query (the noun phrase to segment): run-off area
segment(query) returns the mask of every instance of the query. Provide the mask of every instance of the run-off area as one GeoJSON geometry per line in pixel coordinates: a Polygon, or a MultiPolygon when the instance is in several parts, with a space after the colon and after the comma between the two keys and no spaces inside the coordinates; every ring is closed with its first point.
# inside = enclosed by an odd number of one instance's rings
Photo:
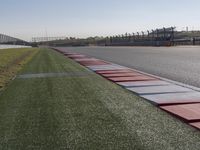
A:
{"type": "MultiPolygon", "coordinates": [[[[134,94],[121,87],[106,80],[100,76],[80,65],[72,60],[65,57],[55,51],[47,49],[40,49],[38,53],[34,56],[32,60],[28,62],[18,74],[18,76],[23,75],[41,75],[42,77],[17,78],[9,84],[5,90],[0,95],[0,149],[121,149],[182,149],[198,149],[200,145],[200,133],[195,129],[170,116],[156,107],[134,94]],[[79,72],[90,75],[78,76],[71,76],[63,75],[63,73],[70,73],[79,74],[79,72]]],[[[147,78],[150,84],[156,81],[151,78],[147,78]]],[[[156,82],[160,85],[167,84],[164,82],[156,82]]],[[[100,62],[101,66],[109,63],[100,62]]],[[[114,69],[120,66],[114,65],[114,69]]],[[[138,73],[135,73],[136,76],[138,80],[138,73]]]]}
{"type": "Polygon", "coordinates": [[[200,92],[193,89],[187,87],[183,87],[183,85],[178,85],[174,82],[170,82],[161,78],[145,74],[135,70],[109,62],[94,58],[84,55],[77,53],[68,52],[63,49],[55,49],[58,51],[69,58],[70,58],[84,66],[85,66],[95,72],[109,80],[123,87],[128,90],[133,92],[137,94],[141,97],[154,104],[160,108],[181,119],[185,122],[194,127],[200,129],[200,92]]]}

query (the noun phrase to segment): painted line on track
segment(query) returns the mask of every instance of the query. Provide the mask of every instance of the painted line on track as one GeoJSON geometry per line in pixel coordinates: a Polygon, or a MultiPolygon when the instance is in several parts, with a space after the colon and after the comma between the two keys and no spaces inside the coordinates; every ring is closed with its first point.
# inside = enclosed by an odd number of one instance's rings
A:
{"type": "Polygon", "coordinates": [[[92,75],[94,73],[79,72],[63,72],[61,73],[44,73],[30,74],[26,74],[18,75],[17,78],[20,79],[25,79],[36,78],[40,78],[55,77],[80,77],[92,75]]]}

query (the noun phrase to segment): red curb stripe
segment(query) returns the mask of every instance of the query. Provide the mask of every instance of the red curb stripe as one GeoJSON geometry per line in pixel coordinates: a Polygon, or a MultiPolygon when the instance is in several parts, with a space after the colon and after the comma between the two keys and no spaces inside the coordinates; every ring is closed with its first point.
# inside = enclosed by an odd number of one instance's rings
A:
{"type": "Polygon", "coordinates": [[[145,81],[154,80],[158,80],[156,78],[152,78],[152,77],[142,75],[142,76],[128,77],[121,77],[107,78],[110,80],[114,82],[118,82],[131,81],[145,81]]]}
{"type": "Polygon", "coordinates": [[[200,120],[200,103],[196,103],[198,104],[187,104],[179,105],[165,106],[161,106],[160,108],[172,114],[177,116],[187,122],[191,122],[200,120]]]}
{"type": "MultiPolygon", "coordinates": [[[[80,64],[87,67],[91,70],[103,76],[109,80],[116,83],[117,84],[131,82],[144,81],[163,81],[167,82],[163,79],[158,79],[155,77],[150,76],[152,75],[146,75],[145,73],[141,73],[141,76],[135,76],[121,77],[121,75],[131,75],[131,73],[136,74],[140,74],[140,71],[137,72],[137,69],[136,71],[131,69],[120,68],[120,67],[115,69],[116,66],[115,66],[110,63],[111,65],[107,67],[107,66],[102,66],[101,68],[101,63],[84,63],[84,62],[79,59],[94,59],[81,54],[75,53],[67,52],[57,49],[53,49],[63,54],[72,59],[73,59],[80,64]],[[86,66],[88,65],[95,65],[93,66],[86,66]]],[[[183,120],[193,127],[200,129],[200,103],[195,102],[194,98],[191,102],[189,102],[190,100],[191,99],[178,100],[177,98],[177,104],[175,100],[172,105],[168,105],[170,104],[164,101],[162,102],[164,103],[159,103],[161,109],[168,112],[173,115],[183,120]],[[182,102],[183,104],[179,104],[182,102]],[[185,104],[186,103],[190,104],[185,104]]],[[[153,103],[157,103],[158,102],[152,100],[148,100],[148,101],[153,103]]],[[[176,84],[169,82],[172,85],[176,85],[176,84]]],[[[178,85],[182,88],[184,86],[178,85]]],[[[147,96],[140,96],[145,98],[147,96]]],[[[198,99],[195,100],[198,101],[198,99]]]]}
{"type": "Polygon", "coordinates": [[[190,125],[194,127],[199,130],[200,130],[200,122],[193,122],[195,123],[190,123],[190,125]]]}

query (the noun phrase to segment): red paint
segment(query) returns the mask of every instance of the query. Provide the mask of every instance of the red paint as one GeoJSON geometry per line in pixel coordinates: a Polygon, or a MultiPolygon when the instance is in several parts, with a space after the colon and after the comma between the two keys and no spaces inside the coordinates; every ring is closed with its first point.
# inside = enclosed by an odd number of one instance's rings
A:
{"type": "Polygon", "coordinates": [[[88,58],[85,56],[68,56],[69,58],[73,59],[84,58],[88,58]]]}
{"type": "Polygon", "coordinates": [[[157,79],[149,76],[146,76],[142,75],[142,76],[128,77],[119,77],[107,78],[110,80],[114,82],[118,82],[131,81],[144,81],[155,80],[157,79]]]}
{"type": "Polygon", "coordinates": [[[85,66],[89,66],[100,65],[108,65],[109,63],[102,61],[79,61],[79,63],[85,66]]]}
{"type": "Polygon", "coordinates": [[[196,122],[194,123],[190,123],[190,125],[198,129],[200,129],[200,122],[196,122]]]}
{"type": "Polygon", "coordinates": [[[80,54],[74,53],[70,53],[60,52],[67,56],[70,55],[78,55],[80,54]]]}
{"type": "Polygon", "coordinates": [[[183,119],[186,121],[190,122],[193,121],[200,120],[200,103],[196,103],[198,104],[187,104],[179,105],[165,106],[161,106],[160,108],[166,111],[183,119]]]}

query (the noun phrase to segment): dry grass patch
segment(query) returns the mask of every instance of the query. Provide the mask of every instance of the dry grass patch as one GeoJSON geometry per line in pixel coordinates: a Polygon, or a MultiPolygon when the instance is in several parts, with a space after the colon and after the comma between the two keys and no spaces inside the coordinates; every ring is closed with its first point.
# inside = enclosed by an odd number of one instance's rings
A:
{"type": "Polygon", "coordinates": [[[11,80],[15,77],[16,73],[21,69],[23,65],[27,63],[38,51],[38,49],[34,48],[23,48],[21,49],[10,49],[0,50],[0,90],[2,90],[9,82],[11,80]]]}

